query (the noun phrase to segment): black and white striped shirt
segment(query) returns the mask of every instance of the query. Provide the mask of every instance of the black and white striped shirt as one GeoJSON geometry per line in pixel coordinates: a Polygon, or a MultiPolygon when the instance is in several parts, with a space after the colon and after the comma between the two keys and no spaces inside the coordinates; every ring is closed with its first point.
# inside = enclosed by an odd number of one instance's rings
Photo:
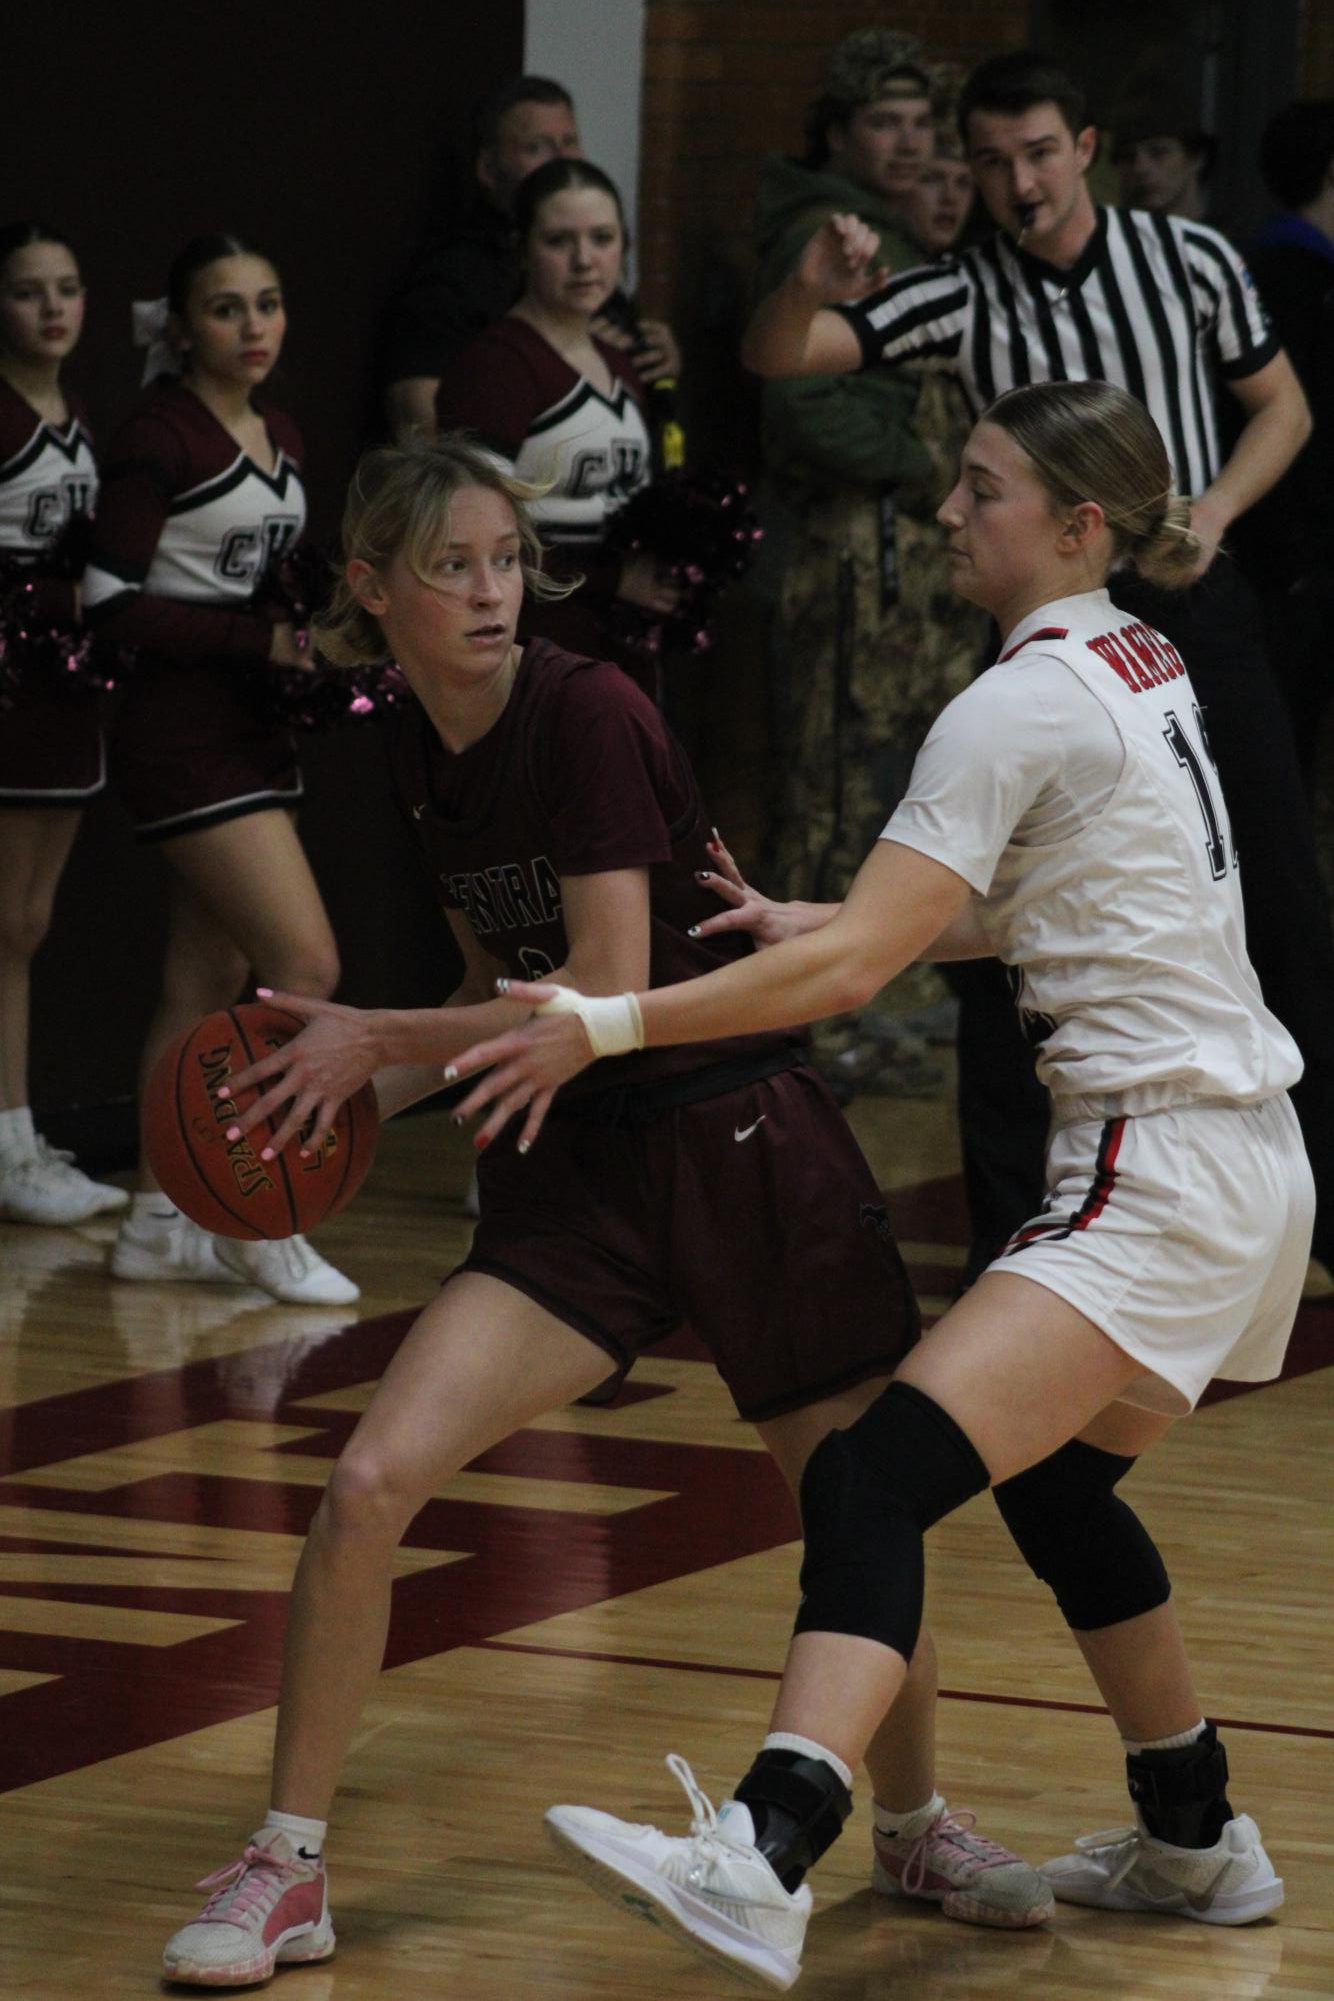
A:
{"type": "Polygon", "coordinates": [[[1164,437],[1180,491],[1199,495],[1220,470],[1220,448],[1214,401],[1218,379],[1243,379],[1266,365],[1280,348],[1242,259],[1221,233],[1202,224],[1143,211],[1098,207],[1095,231],[1078,261],[1068,270],[1044,263],[1000,234],[946,264],[907,271],[861,302],[838,308],[855,328],[867,364],[934,356],[958,374],[976,415],[1002,392],[1037,380],[1107,380],[1130,391],[1145,404],[1164,437]]]}

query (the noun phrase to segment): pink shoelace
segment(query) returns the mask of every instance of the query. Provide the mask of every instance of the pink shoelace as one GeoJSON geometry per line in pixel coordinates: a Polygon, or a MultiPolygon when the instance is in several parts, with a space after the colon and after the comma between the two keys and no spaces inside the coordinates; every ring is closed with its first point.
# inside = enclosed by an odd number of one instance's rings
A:
{"type": "Polygon", "coordinates": [[[251,1842],[247,1845],[240,1859],[201,1880],[195,1887],[214,1891],[196,1922],[229,1922],[243,1927],[255,1907],[271,1899],[275,1877],[281,1889],[284,1879],[294,1874],[293,1866],[251,1842]]]}
{"type": "Polygon", "coordinates": [[[922,1888],[927,1870],[929,1853],[934,1844],[945,1843],[986,1868],[1002,1865],[1015,1858],[999,1844],[975,1833],[976,1815],[970,1811],[954,1812],[946,1808],[912,1845],[905,1864],[902,1880],[904,1890],[913,1895],[922,1888]]]}

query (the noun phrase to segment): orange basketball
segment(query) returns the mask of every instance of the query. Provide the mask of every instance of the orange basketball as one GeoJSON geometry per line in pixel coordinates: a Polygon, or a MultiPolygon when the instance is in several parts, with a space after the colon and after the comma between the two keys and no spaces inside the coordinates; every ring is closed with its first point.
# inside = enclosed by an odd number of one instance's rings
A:
{"type": "Polygon", "coordinates": [[[243,1092],[236,1098],[219,1096],[219,1087],[253,1062],[289,1041],[304,1025],[298,1017],[266,1002],[251,1002],[214,1013],[196,1025],[163,1054],[148,1084],[144,1108],[144,1137],[148,1162],[165,1193],[184,1213],[208,1231],[241,1240],[278,1239],[304,1232],[345,1205],[361,1186],[374,1152],[378,1124],[377,1095],[369,1082],[339,1108],[332,1132],[303,1160],[294,1142],[268,1163],[259,1158],[281,1121],[281,1111],[233,1143],[225,1138],[227,1128],[268,1086],[243,1092]]]}

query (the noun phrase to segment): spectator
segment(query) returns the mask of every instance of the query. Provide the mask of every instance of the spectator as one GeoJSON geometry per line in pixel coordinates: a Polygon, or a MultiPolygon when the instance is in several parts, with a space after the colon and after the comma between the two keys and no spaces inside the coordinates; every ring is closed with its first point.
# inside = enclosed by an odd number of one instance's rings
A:
{"type": "MultiPolygon", "coordinates": [[[[473,179],[460,208],[427,239],[389,315],[384,362],[387,424],[398,442],[434,429],[436,395],[445,365],[472,337],[506,313],[518,297],[522,281],[520,246],[513,222],[515,198],[526,176],[550,160],[583,157],[572,97],[562,84],[542,77],[521,76],[504,83],[478,106],[474,118],[473,179]]],[[[650,383],[678,376],[681,358],[671,329],[661,322],[639,319],[630,300],[619,290],[607,301],[599,336],[632,352],[640,380],[650,383]]]]}
{"type": "Polygon", "coordinates": [[[1217,150],[1214,137],[1201,129],[1198,109],[1166,82],[1143,96],[1129,98],[1110,118],[1114,133],[1113,161],[1119,171],[1122,206],[1199,222],[1211,219],[1208,183],[1217,150]]]}
{"type": "Polygon", "coordinates": [[[1291,713],[1308,796],[1314,793],[1316,750],[1334,687],[1334,496],[1329,477],[1334,458],[1334,102],[1333,98],[1292,103],[1270,120],[1262,141],[1261,168],[1267,187],[1283,211],[1262,228],[1250,264],[1310,403],[1314,426],[1312,438],[1283,479],[1239,525],[1238,554],[1259,590],[1269,629],[1271,657],[1291,713]]]}
{"type": "MultiPolygon", "coordinates": [[[[905,709],[921,707],[916,682],[939,679],[929,623],[908,632],[903,611],[899,524],[910,513],[930,522],[941,467],[913,424],[921,384],[905,375],[880,372],[766,382],[762,407],[767,571],[777,580],[772,653],[772,829],[762,874],[778,897],[841,896],[900,791],[912,758],[902,741],[905,709]]],[[[879,235],[879,261],[899,266],[917,256],[900,220],[934,144],[932,80],[915,38],[872,28],[850,35],[833,52],[825,90],[811,107],[803,159],[774,154],[764,162],[758,198],[759,286],[766,292],[786,277],[814,232],[834,212],[855,212],[879,235]]],[[[816,1039],[827,1075],[850,1086],[887,1061],[887,1050],[846,1022],[823,1026],[816,1039]]],[[[933,1082],[919,1050],[895,1060],[898,1088],[922,1088],[933,1082]]]]}

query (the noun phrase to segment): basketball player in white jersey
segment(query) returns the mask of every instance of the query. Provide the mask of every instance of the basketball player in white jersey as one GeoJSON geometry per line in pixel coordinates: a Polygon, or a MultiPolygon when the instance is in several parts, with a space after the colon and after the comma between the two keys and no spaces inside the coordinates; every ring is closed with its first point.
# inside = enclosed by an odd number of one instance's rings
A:
{"type": "Polygon", "coordinates": [[[861,1005],[912,958],[997,955],[1008,964],[1055,1113],[1044,1208],[908,1357],[876,1404],[814,1452],[803,1477],[803,1599],[769,1738],[720,1816],[676,1760],[695,1812],[692,1835],[677,1840],[582,1807],[552,1809],[552,1837],[603,1893],[779,1989],[795,1981],[811,1899],[802,1879],[850,1812],[851,1769],[901,1683],[920,1620],[923,1531],[988,1484],[1012,1495],[1005,1516],[1031,1565],[1052,1585],[1124,1740],[1135,1823],[1047,1866],[1054,1893],[1068,1901],[1240,1925],[1276,1908],[1283,1892],[1252,1819],[1232,1813],[1225,1752],[1201,1712],[1158,1554],[1112,1489],[1127,1461],[1193,1405],[1214,1375],[1254,1382],[1277,1376],[1306,1270],[1315,1193],[1287,1089],[1301,1072],[1295,1044],[1264,1005],[1246,954],[1235,853],[1186,668],[1170,644],[1114,607],[1103,586],[1120,561],[1166,587],[1188,578],[1199,552],[1159,434],[1137,400],[1108,383],[1019,388],[993,403],[968,440],[960,480],[942,508],[960,593],[993,614],[1004,636],[999,663],[945,709],[918,758],[908,792],[841,907],[787,906],[763,918],[775,948],[698,981],[599,1001],[512,982],[506,991],[552,1014],[468,1053],[451,1071],[491,1070],[462,1111],[491,1107],[479,1141],[522,1112],[520,1142],[535,1140],[551,1090],[596,1055],[801,1022],[861,1005]]]}

